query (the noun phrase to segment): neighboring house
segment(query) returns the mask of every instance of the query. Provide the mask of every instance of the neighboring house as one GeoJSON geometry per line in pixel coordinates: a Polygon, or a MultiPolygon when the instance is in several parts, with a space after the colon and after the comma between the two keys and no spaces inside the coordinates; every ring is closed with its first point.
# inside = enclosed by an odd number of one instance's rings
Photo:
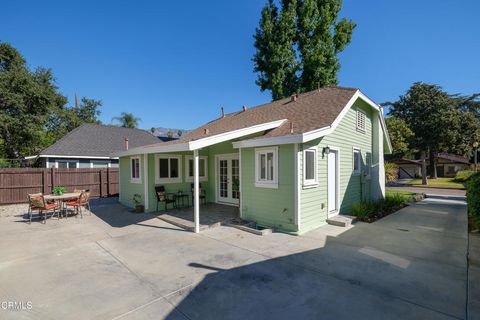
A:
{"type": "Polygon", "coordinates": [[[437,176],[442,177],[454,177],[459,170],[465,170],[469,169],[470,165],[469,159],[461,156],[451,154],[443,153],[439,153],[437,156],[437,176]]]}
{"type": "MultiPolygon", "coordinates": [[[[446,153],[437,153],[437,177],[454,177],[458,171],[463,170],[469,169],[470,164],[468,159],[463,157],[446,153]]],[[[398,174],[400,179],[408,179],[421,177],[421,160],[400,159],[393,162],[398,165],[399,170],[398,174]]],[[[429,172],[430,166],[427,158],[427,172],[429,172]]]]}
{"type": "MultiPolygon", "coordinates": [[[[155,185],[164,185],[167,192],[175,193],[181,191],[190,195],[196,174],[209,202],[238,206],[242,218],[255,221],[260,225],[299,234],[325,224],[327,219],[340,213],[349,214],[352,204],[365,199],[376,199],[384,197],[385,182],[383,157],[384,151],[391,154],[391,147],[381,108],[356,88],[328,87],[306,93],[224,115],[190,132],[186,137],[173,141],[135,148],[113,154],[120,157],[120,202],[128,206],[133,206],[133,194],[141,194],[146,211],[156,211],[155,185]],[[194,160],[198,160],[198,171],[194,170],[194,160]]],[[[202,210],[196,200],[194,209],[195,231],[199,231],[199,216],[202,210]]]]}
{"type": "Polygon", "coordinates": [[[111,153],[125,149],[125,138],[128,139],[128,143],[130,147],[137,147],[148,144],[157,143],[161,141],[146,130],[134,129],[107,125],[93,124],[88,123],[80,126],[71,131],[52,145],[40,152],[39,155],[27,157],[26,159],[30,159],[41,158],[42,167],[51,168],[87,168],[118,167],[118,157],[110,157],[111,153]]]}
{"type": "Polygon", "coordinates": [[[419,160],[402,159],[394,161],[394,162],[398,167],[398,178],[401,179],[410,179],[417,178],[421,176],[421,161],[419,160]]]}

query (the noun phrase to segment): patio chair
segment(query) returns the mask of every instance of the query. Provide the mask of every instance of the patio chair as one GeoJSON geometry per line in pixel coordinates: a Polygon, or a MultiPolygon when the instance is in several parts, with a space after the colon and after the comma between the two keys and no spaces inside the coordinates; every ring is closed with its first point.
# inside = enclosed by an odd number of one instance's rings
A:
{"type": "Polygon", "coordinates": [[[82,219],[83,217],[82,208],[87,208],[87,206],[89,211],[90,211],[90,207],[89,203],[90,193],[86,191],[82,191],[78,199],[69,201],[65,203],[66,207],[70,206],[75,208],[75,212],[76,212],[78,216],[79,213],[82,219]]]}
{"type": "MultiPolygon", "coordinates": [[[[201,203],[206,204],[206,194],[204,189],[202,187],[200,182],[199,184],[199,198],[201,203]]],[[[194,204],[194,185],[192,182],[191,186],[192,198],[192,207],[194,204]]]]}
{"type": "Polygon", "coordinates": [[[44,223],[46,223],[47,213],[45,212],[52,210],[53,210],[52,218],[56,214],[59,219],[59,210],[57,213],[57,210],[59,207],[57,203],[47,203],[42,193],[38,193],[36,194],[28,194],[29,206],[28,214],[29,216],[29,224],[31,224],[33,211],[38,211],[40,215],[44,214],[44,223]]]}
{"type": "Polygon", "coordinates": [[[177,207],[176,206],[176,195],[172,193],[166,193],[165,188],[164,186],[155,186],[155,191],[157,200],[157,204],[156,211],[158,211],[158,206],[160,202],[166,203],[165,204],[165,210],[166,212],[168,208],[168,204],[172,203],[173,208],[177,207]]]}

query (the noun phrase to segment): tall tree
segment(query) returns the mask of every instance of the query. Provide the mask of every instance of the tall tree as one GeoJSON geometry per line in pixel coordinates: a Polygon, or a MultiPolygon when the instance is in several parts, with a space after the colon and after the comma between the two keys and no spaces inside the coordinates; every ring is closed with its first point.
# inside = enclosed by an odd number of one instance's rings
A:
{"type": "Polygon", "coordinates": [[[296,14],[297,4],[296,0],[290,1],[284,1],[282,10],[280,12],[273,0],[269,0],[267,4],[262,10],[260,24],[256,30],[255,39],[256,55],[252,58],[255,64],[254,71],[259,73],[256,84],[260,86],[261,90],[271,90],[272,96],[274,100],[290,95],[299,89],[299,80],[297,75],[300,65],[297,59],[297,54],[294,48],[296,37],[296,14]]]}
{"type": "Polygon", "coordinates": [[[399,159],[413,154],[413,151],[409,144],[414,135],[413,131],[409,127],[404,120],[394,117],[389,117],[385,119],[385,120],[392,145],[393,152],[391,156],[395,159],[399,159]]]}
{"type": "Polygon", "coordinates": [[[51,144],[63,136],[67,133],[84,123],[101,123],[98,117],[101,113],[99,109],[102,105],[102,101],[88,98],[83,96],[77,110],[76,106],[63,107],[50,113],[49,120],[46,126],[47,131],[47,135],[49,138],[51,144]]]}
{"type": "Polygon", "coordinates": [[[418,82],[412,85],[405,95],[401,96],[398,101],[385,103],[391,107],[391,114],[396,117],[405,121],[414,133],[410,146],[420,151],[422,156],[422,183],[426,185],[426,159],[429,155],[431,168],[430,177],[434,179],[437,177],[436,166],[436,155],[440,152],[454,152],[458,154],[467,156],[471,154],[473,142],[478,141],[480,129],[480,123],[473,113],[468,110],[464,101],[470,101],[468,105],[472,105],[470,100],[462,98],[457,95],[449,95],[440,86],[418,82]]]}
{"type": "Polygon", "coordinates": [[[342,4],[342,0],[281,0],[280,9],[273,0],[269,0],[262,12],[259,26],[256,30],[254,44],[256,52],[253,58],[254,66],[254,71],[258,73],[257,83],[262,91],[270,90],[274,100],[297,93],[312,90],[320,86],[336,85],[338,81],[337,76],[340,66],[337,55],[350,43],[355,23],[344,18],[339,21],[338,17],[342,4]]]}
{"type": "Polygon", "coordinates": [[[51,70],[43,68],[38,68],[34,71],[29,70],[25,60],[17,50],[8,43],[0,42],[0,135],[1,145],[0,156],[12,159],[18,159],[28,155],[35,154],[47,145],[45,127],[52,112],[58,112],[67,101],[66,97],[59,93],[51,70]]]}
{"type": "Polygon", "coordinates": [[[337,54],[344,50],[351,41],[353,29],[357,26],[352,21],[345,18],[338,21],[338,16],[342,6],[342,0],[305,0],[299,2],[298,29],[298,46],[302,63],[302,71],[301,79],[302,91],[308,91],[313,90],[320,86],[336,85],[338,83],[337,74],[340,68],[339,60],[337,54]]]}
{"type": "Polygon", "coordinates": [[[120,116],[112,118],[112,120],[114,120],[118,122],[120,126],[127,128],[136,128],[141,120],[140,118],[136,117],[131,113],[122,112],[120,116]]]}

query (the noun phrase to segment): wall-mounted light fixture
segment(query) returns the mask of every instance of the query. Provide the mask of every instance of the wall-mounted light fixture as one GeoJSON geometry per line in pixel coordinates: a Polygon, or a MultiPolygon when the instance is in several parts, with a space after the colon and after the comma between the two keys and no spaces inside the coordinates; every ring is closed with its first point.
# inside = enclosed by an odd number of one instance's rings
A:
{"type": "Polygon", "coordinates": [[[327,146],[328,147],[324,147],[322,150],[322,159],[326,153],[327,156],[330,152],[330,148],[327,146]]]}

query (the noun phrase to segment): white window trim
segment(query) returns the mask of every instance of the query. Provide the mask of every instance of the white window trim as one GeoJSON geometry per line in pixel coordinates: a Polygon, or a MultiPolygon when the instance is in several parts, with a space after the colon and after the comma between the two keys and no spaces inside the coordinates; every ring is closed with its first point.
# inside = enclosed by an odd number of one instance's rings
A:
{"type": "MultiPolygon", "coordinates": [[[[193,160],[193,156],[185,156],[185,178],[186,182],[192,182],[194,181],[193,176],[189,176],[190,168],[189,160],[193,160]]],[[[200,165],[200,160],[203,159],[205,165],[204,170],[205,176],[199,176],[199,181],[208,181],[208,157],[206,156],[199,156],[199,163],[200,165]]]]}
{"type": "MultiPolygon", "coordinates": [[[[160,154],[156,154],[158,155],[155,155],[155,183],[158,184],[181,183],[182,181],[182,156],[180,155],[160,154]],[[159,159],[173,159],[171,158],[179,160],[178,161],[178,178],[160,178],[159,175],[159,159]]],[[[170,176],[170,171],[169,174],[170,176]]]]}
{"type": "Polygon", "coordinates": [[[137,183],[137,184],[141,183],[142,174],[141,173],[142,170],[140,169],[142,168],[140,156],[133,156],[129,158],[129,163],[130,181],[132,183],[137,183]],[[133,159],[138,159],[139,165],[139,177],[137,178],[132,177],[132,160],[135,160],[133,159]]]}
{"type": "Polygon", "coordinates": [[[318,186],[318,150],[317,146],[313,146],[303,150],[303,186],[306,187],[313,187],[318,186]],[[306,179],[306,153],[309,152],[314,152],[314,179],[306,179]]]}
{"type": "Polygon", "coordinates": [[[366,132],[366,121],[367,117],[365,112],[363,110],[357,109],[356,112],[356,127],[357,131],[364,133],[366,132]],[[363,124],[364,122],[364,128],[358,126],[358,120],[359,114],[362,114],[364,118],[363,124]]]}
{"type": "Polygon", "coordinates": [[[262,188],[269,188],[278,189],[278,147],[269,147],[267,148],[255,148],[255,186],[262,188]],[[273,153],[273,164],[274,166],[273,171],[274,179],[271,181],[260,180],[260,168],[259,155],[267,153],[273,153]]]}
{"type": "Polygon", "coordinates": [[[361,149],[356,147],[353,147],[352,150],[352,175],[353,175],[357,176],[361,174],[362,164],[362,156],[361,149]],[[355,170],[355,155],[354,157],[355,152],[358,152],[360,155],[359,159],[359,163],[358,170],[355,170]]]}
{"type": "Polygon", "coordinates": [[[59,168],[58,164],[60,163],[58,162],[65,162],[69,163],[70,162],[74,162],[76,163],[76,167],[78,170],[79,166],[79,160],[75,160],[71,159],[73,160],[55,160],[55,168],[59,168]]]}

